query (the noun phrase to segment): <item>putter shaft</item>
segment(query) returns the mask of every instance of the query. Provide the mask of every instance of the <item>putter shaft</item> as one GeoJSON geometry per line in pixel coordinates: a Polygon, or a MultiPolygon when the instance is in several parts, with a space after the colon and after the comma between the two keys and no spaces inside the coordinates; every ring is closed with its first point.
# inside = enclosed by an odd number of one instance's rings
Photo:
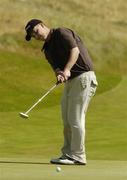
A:
{"type": "Polygon", "coordinates": [[[41,97],[38,101],[25,112],[25,114],[28,114],[36,105],[42,101],[42,99],[43,99],[54,89],[57,85],[56,83],[50,90],[41,97]]]}
{"type": "Polygon", "coordinates": [[[54,86],[49,89],[50,90],[46,92],[38,101],[25,112],[23,113],[24,112],[19,113],[21,117],[26,118],[30,117],[28,115],[28,113],[39,103],[52,91],[59,83],[57,82],[54,86]]]}

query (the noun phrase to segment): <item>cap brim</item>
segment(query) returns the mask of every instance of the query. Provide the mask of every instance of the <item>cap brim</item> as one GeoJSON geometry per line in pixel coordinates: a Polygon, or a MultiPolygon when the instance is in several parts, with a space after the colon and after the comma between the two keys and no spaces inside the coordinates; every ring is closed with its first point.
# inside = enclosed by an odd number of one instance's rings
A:
{"type": "Polygon", "coordinates": [[[29,41],[31,40],[31,36],[27,34],[25,38],[28,42],[29,41]]]}

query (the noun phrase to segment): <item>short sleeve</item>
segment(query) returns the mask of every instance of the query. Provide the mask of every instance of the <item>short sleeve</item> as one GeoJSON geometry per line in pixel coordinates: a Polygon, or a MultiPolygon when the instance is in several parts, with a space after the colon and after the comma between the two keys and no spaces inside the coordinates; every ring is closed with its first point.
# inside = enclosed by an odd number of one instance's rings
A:
{"type": "Polygon", "coordinates": [[[73,35],[73,32],[72,31],[68,29],[61,28],[60,27],[59,32],[60,39],[63,45],[69,49],[71,49],[78,46],[77,45],[77,44],[75,39],[73,35]]]}

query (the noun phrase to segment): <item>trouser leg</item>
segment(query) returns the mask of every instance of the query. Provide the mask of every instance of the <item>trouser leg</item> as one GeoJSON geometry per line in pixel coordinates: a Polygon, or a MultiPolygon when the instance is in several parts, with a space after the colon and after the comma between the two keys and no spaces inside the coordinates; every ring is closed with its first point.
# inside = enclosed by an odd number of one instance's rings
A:
{"type": "Polygon", "coordinates": [[[86,95],[87,91],[86,89],[82,90],[85,91],[84,93],[84,97],[81,95],[80,97],[78,93],[81,92],[81,85],[80,80],[76,79],[78,80],[73,81],[72,87],[75,87],[71,89],[69,93],[68,106],[68,120],[71,127],[71,150],[69,156],[79,161],[84,162],[86,163],[85,146],[84,147],[85,135],[85,113],[84,115],[85,104],[88,99],[87,99],[86,95]]]}
{"type": "Polygon", "coordinates": [[[68,82],[66,88],[66,96],[64,96],[63,101],[62,111],[63,116],[64,128],[64,143],[63,152],[70,156],[71,157],[81,162],[85,162],[86,164],[86,158],[84,142],[85,142],[85,117],[89,103],[91,98],[95,92],[96,88],[96,86],[91,86],[91,81],[92,83],[93,79],[95,84],[95,76],[92,71],[81,75],[68,82]]]}
{"type": "Polygon", "coordinates": [[[62,150],[62,154],[65,155],[70,153],[71,145],[71,128],[68,121],[68,116],[67,118],[68,114],[68,96],[67,98],[68,92],[68,83],[66,83],[65,86],[62,98],[61,105],[62,116],[63,122],[63,127],[64,125],[63,130],[64,140],[64,144],[61,150],[62,150]]]}

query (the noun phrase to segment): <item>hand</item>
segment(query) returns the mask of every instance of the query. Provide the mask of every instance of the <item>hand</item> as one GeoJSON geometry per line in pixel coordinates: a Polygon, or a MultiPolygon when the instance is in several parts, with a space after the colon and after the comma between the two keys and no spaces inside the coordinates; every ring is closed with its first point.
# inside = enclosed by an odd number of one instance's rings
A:
{"type": "Polygon", "coordinates": [[[57,82],[61,83],[65,82],[65,79],[63,75],[59,74],[58,76],[57,74],[57,82]]]}
{"type": "Polygon", "coordinates": [[[60,68],[56,68],[58,69],[55,69],[55,73],[56,77],[60,72],[62,72],[60,68]]]}
{"type": "Polygon", "coordinates": [[[61,71],[58,67],[55,71],[56,76],[57,78],[57,82],[61,83],[65,82],[65,80],[64,76],[63,71],[61,71]]]}
{"type": "Polygon", "coordinates": [[[68,80],[68,79],[71,75],[71,74],[70,70],[66,69],[63,71],[61,71],[58,67],[55,71],[55,72],[57,79],[58,82],[62,83],[68,80]]]}
{"type": "Polygon", "coordinates": [[[67,69],[66,68],[63,72],[64,77],[67,82],[68,78],[72,75],[71,74],[70,70],[67,69]]]}

